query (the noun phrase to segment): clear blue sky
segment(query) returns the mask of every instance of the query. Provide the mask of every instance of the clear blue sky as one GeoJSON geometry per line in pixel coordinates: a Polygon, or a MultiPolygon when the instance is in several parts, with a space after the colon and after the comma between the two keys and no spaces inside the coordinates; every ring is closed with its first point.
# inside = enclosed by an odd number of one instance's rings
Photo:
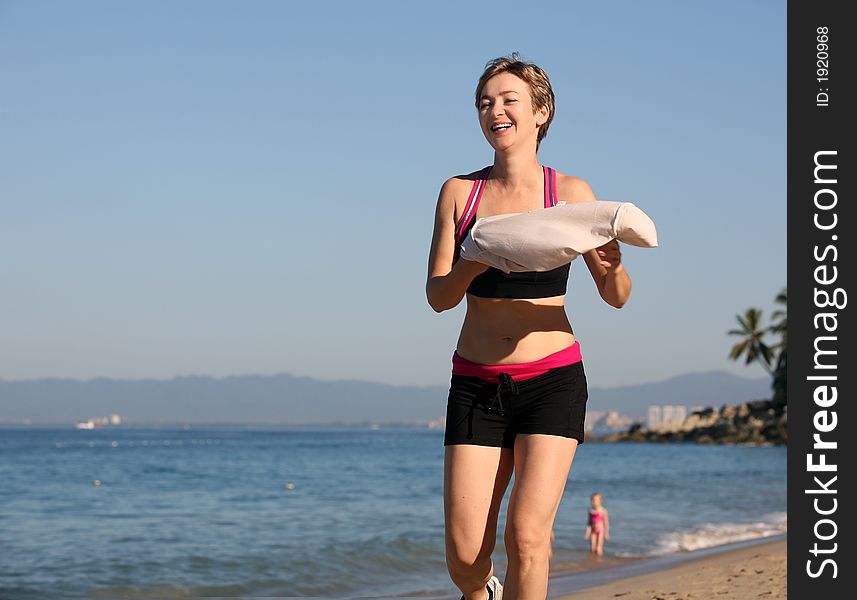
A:
{"type": "Polygon", "coordinates": [[[566,306],[584,352],[590,384],[599,387],[654,381],[692,371],[723,369],[751,377],[764,372],[727,360],[735,314],[755,305],[770,313],[773,299],[786,282],[786,3],[782,1],[632,1],[523,3],[0,1],[0,379],[121,377],[126,378],[280,373],[410,384],[446,384],[464,306],[436,315],[424,299],[427,257],[437,192],[445,178],[490,164],[493,156],[478,127],[472,91],[486,60],[517,50],[549,71],[557,97],[557,114],[539,154],[543,163],[587,180],[599,198],[634,202],[656,220],[661,244],[656,251],[625,247],[625,262],[635,284],[631,301],[619,312],[600,301],[582,260],[573,264],[566,306]]]}

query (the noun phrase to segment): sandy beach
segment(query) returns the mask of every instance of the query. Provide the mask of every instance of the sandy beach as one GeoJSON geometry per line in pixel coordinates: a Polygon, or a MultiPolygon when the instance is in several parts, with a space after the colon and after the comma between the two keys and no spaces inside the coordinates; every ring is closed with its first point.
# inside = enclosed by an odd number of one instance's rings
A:
{"type": "Polygon", "coordinates": [[[692,559],[664,569],[615,581],[581,590],[572,595],[556,596],[561,600],[695,600],[717,599],[732,600],[777,600],[786,598],[786,540],[777,540],[692,559]]]}

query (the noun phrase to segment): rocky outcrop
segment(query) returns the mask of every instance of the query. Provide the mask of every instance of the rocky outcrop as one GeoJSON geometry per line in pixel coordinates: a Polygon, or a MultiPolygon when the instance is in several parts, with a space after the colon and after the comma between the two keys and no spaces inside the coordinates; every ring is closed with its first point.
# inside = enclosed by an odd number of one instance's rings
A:
{"type": "Polygon", "coordinates": [[[708,408],[694,412],[681,423],[670,423],[651,429],[644,429],[640,423],[631,426],[627,431],[611,434],[598,438],[601,441],[642,441],[665,442],[685,441],[706,444],[767,444],[784,445],[787,441],[787,407],[772,400],[757,400],[738,405],[724,405],[720,409],[708,408]]]}

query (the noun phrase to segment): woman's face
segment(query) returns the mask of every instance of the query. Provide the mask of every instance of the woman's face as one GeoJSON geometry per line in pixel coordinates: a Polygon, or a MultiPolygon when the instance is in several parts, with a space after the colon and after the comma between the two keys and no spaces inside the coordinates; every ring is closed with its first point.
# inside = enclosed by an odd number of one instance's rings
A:
{"type": "Polygon", "coordinates": [[[547,107],[534,110],[528,84],[512,73],[501,73],[488,80],[482,88],[478,106],[480,125],[487,140],[497,151],[531,144],[535,150],[537,143],[538,127],[547,120],[547,107]]]}

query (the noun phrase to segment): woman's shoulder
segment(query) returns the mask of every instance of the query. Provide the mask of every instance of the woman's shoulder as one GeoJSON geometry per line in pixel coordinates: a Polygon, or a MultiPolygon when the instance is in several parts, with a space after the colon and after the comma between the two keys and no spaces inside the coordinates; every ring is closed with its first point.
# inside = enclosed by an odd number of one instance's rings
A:
{"type": "Polygon", "coordinates": [[[581,177],[571,175],[567,175],[557,171],[556,183],[558,200],[571,203],[591,201],[595,201],[596,198],[589,184],[581,177]]]}
{"type": "Polygon", "coordinates": [[[468,174],[455,175],[445,180],[441,188],[439,201],[441,205],[444,205],[454,210],[456,220],[464,207],[476,181],[482,178],[485,169],[481,169],[468,174]]]}
{"type": "Polygon", "coordinates": [[[447,179],[443,184],[443,188],[449,187],[454,189],[461,188],[465,188],[469,190],[477,180],[482,179],[485,170],[484,168],[467,174],[463,174],[455,175],[447,179]]]}
{"type": "Polygon", "coordinates": [[[440,190],[437,206],[437,214],[443,218],[452,220],[451,222],[457,224],[466,207],[467,202],[476,181],[480,179],[484,169],[467,174],[453,176],[445,180],[440,190]]]}

